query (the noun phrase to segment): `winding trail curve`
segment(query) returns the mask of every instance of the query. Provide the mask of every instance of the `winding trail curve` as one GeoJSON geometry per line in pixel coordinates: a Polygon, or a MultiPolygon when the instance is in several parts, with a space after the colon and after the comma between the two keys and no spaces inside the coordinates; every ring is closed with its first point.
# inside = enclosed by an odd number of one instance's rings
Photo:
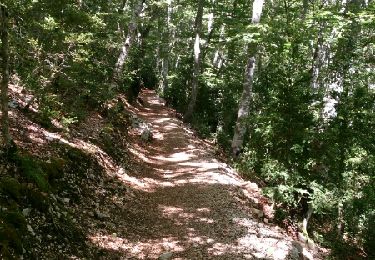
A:
{"type": "Polygon", "coordinates": [[[127,225],[117,226],[124,238],[118,235],[96,238],[94,242],[104,248],[113,250],[113,256],[122,255],[121,259],[181,259],[300,259],[303,248],[278,227],[264,222],[264,218],[253,214],[251,205],[246,201],[255,202],[261,198],[255,186],[243,180],[238,174],[225,164],[215,159],[213,148],[198,138],[176,118],[170,112],[152,90],[144,90],[140,93],[145,106],[134,108],[133,112],[144,121],[152,125],[153,137],[152,142],[146,143],[139,138],[128,146],[132,155],[141,167],[133,170],[132,177],[127,177],[136,191],[134,202],[119,214],[117,223],[126,220],[127,225]]]}

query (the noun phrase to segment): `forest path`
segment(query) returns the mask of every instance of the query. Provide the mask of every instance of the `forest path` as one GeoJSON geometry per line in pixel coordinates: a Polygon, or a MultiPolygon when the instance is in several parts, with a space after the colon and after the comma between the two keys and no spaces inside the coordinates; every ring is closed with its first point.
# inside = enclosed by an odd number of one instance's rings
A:
{"type": "Polygon", "coordinates": [[[121,259],[156,259],[161,256],[161,259],[298,259],[299,250],[294,241],[281,229],[272,224],[264,223],[264,219],[253,216],[251,207],[242,201],[239,195],[254,196],[253,201],[257,201],[260,196],[256,188],[252,191],[253,184],[245,181],[225,164],[215,159],[213,148],[208,144],[198,138],[179,120],[175,118],[169,109],[165,107],[160,98],[152,90],[143,90],[140,96],[144,104],[131,111],[144,121],[152,125],[153,140],[147,144],[139,138],[133,138],[129,148],[135,159],[141,167],[128,178],[137,194],[133,205],[129,205],[119,213],[118,220],[114,220],[119,231],[114,235],[97,237],[93,242],[112,254],[104,258],[115,258],[121,255],[121,259]],[[125,239],[117,234],[124,234],[125,239]]]}

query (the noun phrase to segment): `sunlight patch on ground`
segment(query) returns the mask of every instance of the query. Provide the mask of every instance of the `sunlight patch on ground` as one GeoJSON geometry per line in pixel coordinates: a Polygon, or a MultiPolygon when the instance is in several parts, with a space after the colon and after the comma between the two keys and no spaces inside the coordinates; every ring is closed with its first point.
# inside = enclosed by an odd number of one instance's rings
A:
{"type": "Polygon", "coordinates": [[[194,157],[196,157],[192,155],[187,152],[177,152],[179,153],[175,153],[167,157],[163,156],[156,156],[152,157],[155,158],[157,160],[171,162],[182,162],[190,160],[194,157]]]}
{"type": "Polygon", "coordinates": [[[253,226],[255,222],[253,220],[245,218],[234,218],[233,221],[233,223],[249,228],[253,228],[253,226]]]}
{"type": "MultiPolygon", "coordinates": [[[[38,127],[34,125],[29,125],[27,129],[29,133],[29,137],[39,143],[56,142],[67,145],[73,148],[75,148],[92,155],[103,168],[108,175],[113,176],[117,176],[119,180],[136,189],[144,191],[151,191],[150,184],[149,182],[144,182],[134,177],[128,175],[123,168],[117,165],[108,154],[99,147],[91,143],[75,138],[71,140],[68,140],[61,135],[57,133],[53,133],[46,130],[38,127]]],[[[143,160],[148,160],[146,156],[139,154],[140,158],[141,156],[143,160]]]]}
{"type": "Polygon", "coordinates": [[[206,170],[218,169],[218,165],[217,163],[201,162],[185,162],[183,163],[179,163],[179,165],[184,166],[190,166],[203,169],[206,170]]]}
{"type": "Polygon", "coordinates": [[[207,208],[198,208],[197,211],[199,212],[206,213],[210,213],[211,211],[211,209],[207,208]]]}
{"type": "Polygon", "coordinates": [[[126,239],[119,237],[115,234],[109,235],[96,234],[96,235],[89,237],[92,242],[101,248],[111,250],[118,251],[126,253],[127,257],[135,257],[138,259],[155,259],[161,254],[166,251],[181,252],[186,249],[180,245],[179,246],[180,242],[173,237],[163,238],[155,240],[150,240],[146,242],[131,242],[126,239]]]}
{"type": "Polygon", "coordinates": [[[164,140],[164,134],[163,134],[159,132],[156,131],[154,132],[152,137],[154,138],[152,139],[160,140],[164,140]]]}
{"type": "Polygon", "coordinates": [[[208,172],[204,171],[199,174],[192,175],[192,177],[187,179],[180,180],[176,180],[175,183],[180,185],[190,183],[211,184],[218,184],[235,186],[239,186],[241,184],[237,180],[223,174],[219,172],[208,172]]]}
{"type": "Polygon", "coordinates": [[[178,125],[173,123],[168,124],[170,125],[164,127],[165,130],[173,130],[178,129],[178,125]]]}
{"type": "Polygon", "coordinates": [[[135,149],[131,147],[128,147],[129,151],[134,155],[141,159],[142,160],[147,163],[154,163],[154,161],[148,158],[145,154],[140,151],[138,150],[140,149],[135,149]]]}
{"type": "Polygon", "coordinates": [[[160,118],[153,121],[154,123],[161,124],[171,120],[171,118],[167,117],[165,118],[160,118]]]}
{"type": "Polygon", "coordinates": [[[183,224],[183,222],[188,222],[192,220],[195,221],[210,224],[214,223],[214,220],[210,218],[204,217],[198,215],[202,215],[202,211],[195,210],[195,212],[186,212],[186,210],[182,208],[170,206],[162,205],[158,205],[159,209],[163,212],[163,216],[170,219],[174,220],[177,224],[183,224]]]}
{"type": "Polygon", "coordinates": [[[227,253],[236,253],[236,251],[233,247],[233,245],[226,244],[222,243],[214,243],[208,250],[209,253],[214,256],[218,256],[223,255],[227,253]]]}
{"type": "Polygon", "coordinates": [[[163,174],[163,178],[170,179],[172,179],[184,176],[190,169],[186,169],[186,170],[181,169],[176,172],[174,173],[168,173],[170,174],[167,173],[163,174]]]}
{"type": "Polygon", "coordinates": [[[124,183],[128,184],[129,185],[133,188],[144,191],[151,191],[149,183],[141,181],[138,179],[134,177],[128,175],[123,168],[120,168],[117,175],[119,180],[120,180],[124,183]]]}
{"type": "Polygon", "coordinates": [[[190,229],[187,236],[187,241],[195,246],[198,245],[203,245],[212,244],[214,243],[214,239],[210,238],[206,236],[201,236],[197,235],[195,230],[194,229],[190,229]]]}

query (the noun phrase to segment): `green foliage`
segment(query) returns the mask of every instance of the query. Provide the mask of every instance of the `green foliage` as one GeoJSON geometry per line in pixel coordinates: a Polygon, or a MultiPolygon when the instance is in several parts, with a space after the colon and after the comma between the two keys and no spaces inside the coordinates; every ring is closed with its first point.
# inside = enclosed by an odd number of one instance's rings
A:
{"type": "Polygon", "coordinates": [[[30,203],[33,208],[37,209],[42,212],[47,212],[50,204],[48,197],[44,194],[43,195],[40,191],[30,188],[29,187],[26,191],[26,194],[28,202],[30,203]]]}
{"type": "MultiPolygon", "coordinates": [[[[224,149],[230,150],[244,78],[244,68],[250,53],[257,53],[250,105],[250,115],[246,122],[248,126],[243,152],[238,164],[239,169],[253,179],[262,179],[268,187],[263,191],[288,210],[302,214],[302,200],[306,200],[314,207],[313,223],[334,228],[340,218],[347,241],[354,241],[370,254],[374,239],[375,171],[375,133],[374,48],[374,1],[327,2],[309,1],[281,1],[265,2],[261,23],[255,26],[250,21],[252,1],[237,1],[205,2],[201,42],[201,62],[198,97],[191,123],[202,137],[214,136],[224,149]],[[338,211],[341,206],[343,210],[341,217],[338,211]],[[326,113],[329,107],[334,113],[326,113]]],[[[39,122],[43,127],[52,127],[52,122],[58,122],[65,130],[84,119],[91,109],[101,109],[120,92],[125,93],[129,101],[135,101],[141,87],[154,88],[164,79],[163,62],[168,59],[168,87],[163,94],[168,104],[181,113],[186,112],[192,81],[195,16],[197,5],[184,0],[177,3],[157,2],[148,3],[141,16],[133,18],[135,1],[86,1],[80,6],[77,1],[7,1],[11,19],[10,48],[13,75],[17,82],[35,96],[34,108],[39,122]],[[133,41],[119,79],[114,77],[115,65],[128,34],[130,22],[135,22],[133,41]]],[[[64,158],[42,163],[30,156],[19,155],[16,160],[24,177],[37,185],[40,190],[46,191],[50,188],[48,182],[60,178],[64,168],[83,175],[88,164],[93,163],[90,154],[67,146],[64,158]]],[[[128,124],[120,105],[107,113],[109,123],[101,132],[100,143],[107,152],[116,157],[113,128],[128,124]]],[[[17,201],[23,192],[14,178],[3,178],[1,191],[17,201]]],[[[43,194],[29,189],[30,200],[36,205],[44,200],[43,194]]],[[[280,217],[287,217],[289,212],[283,212],[280,217]]]]}
{"type": "Polygon", "coordinates": [[[14,249],[18,254],[22,253],[22,241],[20,236],[16,229],[3,224],[1,225],[0,226],[0,244],[2,248],[1,249],[1,255],[6,258],[7,257],[11,257],[11,253],[8,251],[8,247],[10,247],[14,249]]]}
{"type": "Polygon", "coordinates": [[[27,223],[25,218],[21,212],[17,211],[11,211],[9,212],[2,212],[0,217],[4,220],[3,221],[17,230],[22,233],[26,232],[27,230],[27,223]]]}
{"type": "Polygon", "coordinates": [[[175,108],[179,112],[184,112],[187,106],[188,102],[188,98],[187,94],[185,90],[186,86],[190,79],[190,75],[186,72],[181,71],[179,74],[171,76],[171,84],[169,88],[165,94],[164,92],[164,97],[171,106],[175,108]]]}
{"type": "Polygon", "coordinates": [[[18,181],[17,179],[9,177],[4,177],[0,179],[0,188],[3,194],[9,195],[11,198],[17,201],[19,201],[21,197],[21,189],[22,189],[21,185],[18,181]]]}
{"type": "Polygon", "coordinates": [[[41,167],[43,171],[47,176],[49,182],[62,178],[64,175],[64,168],[66,164],[66,162],[64,159],[58,158],[53,158],[48,162],[41,163],[41,167]]]}
{"type": "Polygon", "coordinates": [[[24,216],[18,211],[7,211],[3,212],[0,212],[0,218],[1,222],[0,227],[0,237],[1,255],[6,258],[7,257],[11,258],[12,254],[8,250],[9,247],[15,250],[16,253],[21,254],[23,249],[22,244],[22,236],[27,230],[26,226],[27,224],[24,216]]]}
{"type": "Polygon", "coordinates": [[[22,175],[28,179],[30,181],[36,184],[39,189],[43,191],[47,191],[51,188],[48,182],[48,176],[43,170],[38,160],[39,159],[34,158],[29,155],[19,155],[17,159],[17,163],[20,168],[22,175]]]}

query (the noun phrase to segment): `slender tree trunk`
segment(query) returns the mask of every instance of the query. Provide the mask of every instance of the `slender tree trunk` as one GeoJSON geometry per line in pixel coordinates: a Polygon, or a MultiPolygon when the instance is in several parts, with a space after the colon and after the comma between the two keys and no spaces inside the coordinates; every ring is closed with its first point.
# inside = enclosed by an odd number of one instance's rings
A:
{"type": "MultiPolygon", "coordinates": [[[[242,149],[244,138],[247,128],[246,119],[249,115],[250,105],[252,97],[252,90],[256,58],[255,58],[257,51],[257,44],[253,43],[248,47],[249,56],[246,67],[244,81],[243,86],[243,90],[239,105],[237,121],[235,126],[234,133],[232,141],[232,148],[233,156],[236,157],[239,155],[242,149]]],[[[254,0],[253,5],[252,24],[259,24],[264,4],[264,0],[254,0]]]]}
{"type": "MultiPolygon", "coordinates": [[[[208,52],[208,48],[211,42],[212,38],[217,26],[217,23],[214,22],[215,15],[213,11],[208,15],[208,19],[207,36],[206,41],[204,45],[203,47],[202,45],[202,52],[201,57],[202,65],[206,64],[204,63],[206,56],[208,52]]],[[[201,66],[201,73],[205,72],[204,71],[204,66],[201,66]]]]}
{"type": "Polygon", "coordinates": [[[199,0],[198,5],[198,9],[195,24],[195,31],[194,54],[194,63],[192,83],[192,89],[190,101],[186,112],[184,116],[184,121],[187,122],[191,121],[192,116],[195,108],[198,91],[198,85],[200,73],[200,65],[201,67],[200,60],[201,62],[200,55],[201,49],[200,40],[202,28],[203,10],[203,6],[204,2],[203,0],[199,0]]]}
{"type": "Polygon", "coordinates": [[[128,26],[128,30],[127,35],[123,42],[120,53],[115,66],[113,77],[113,82],[117,81],[121,76],[122,71],[125,63],[128,57],[129,51],[134,41],[136,35],[137,27],[137,21],[142,11],[144,2],[146,0],[138,0],[138,1],[133,12],[132,19],[129,24],[128,26]]]}
{"type": "Polygon", "coordinates": [[[11,139],[9,131],[8,105],[8,94],[9,72],[9,53],[8,30],[8,14],[5,6],[1,4],[0,8],[1,30],[1,43],[2,41],[1,50],[2,59],[1,70],[2,75],[1,84],[1,105],[2,119],[1,117],[2,131],[3,144],[5,147],[9,147],[11,143],[11,139]]]}
{"type": "MultiPolygon", "coordinates": [[[[156,54],[156,72],[159,80],[158,87],[162,93],[163,90],[162,72],[163,60],[163,48],[163,44],[161,41],[157,41],[156,54]]],[[[159,15],[157,25],[157,33],[158,37],[162,38],[163,36],[163,19],[162,15],[159,15]]]]}
{"type": "Polygon", "coordinates": [[[162,93],[165,94],[167,93],[169,86],[168,78],[169,70],[169,66],[170,38],[170,26],[172,11],[172,1],[168,0],[167,11],[167,17],[166,26],[163,39],[164,41],[163,51],[164,51],[163,55],[162,70],[162,81],[163,79],[162,88],[162,93]]]}

